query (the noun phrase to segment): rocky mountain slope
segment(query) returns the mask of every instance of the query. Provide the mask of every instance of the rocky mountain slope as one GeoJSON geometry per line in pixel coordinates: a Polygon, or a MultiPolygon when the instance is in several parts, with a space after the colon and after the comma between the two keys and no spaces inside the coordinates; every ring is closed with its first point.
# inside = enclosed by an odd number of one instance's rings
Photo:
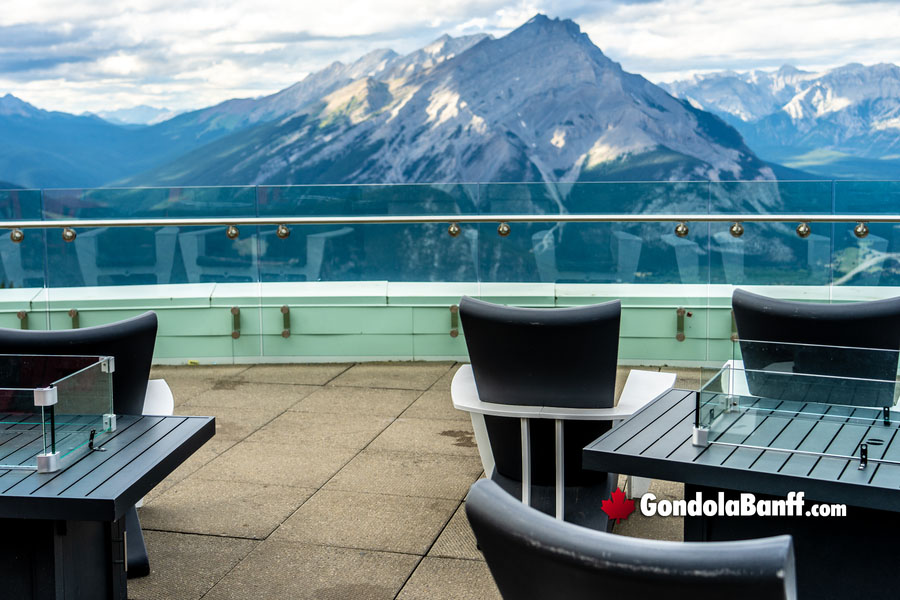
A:
{"type": "Polygon", "coordinates": [[[261,98],[231,100],[147,127],[119,127],[92,116],[76,116],[39,110],[9,95],[0,102],[0,178],[30,186],[286,184],[291,183],[518,181],[741,179],[773,179],[773,171],[746,146],[738,133],[719,118],[671,95],[640,76],[626,72],[602,53],[574,22],[539,15],[499,40],[483,35],[454,38],[447,36],[403,57],[390,50],[376,50],[349,64],[336,63],[275,94],[261,98]]]}
{"type": "MultiPolygon", "coordinates": [[[[639,75],[630,74],[606,57],[572,21],[552,20],[540,14],[504,38],[457,41],[447,38],[404,58],[382,54],[368,61],[369,69],[355,69],[356,78],[339,88],[330,72],[320,76],[328,85],[301,83],[280,94],[304,85],[304,92],[293,96],[297,112],[221,139],[212,146],[138,178],[164,183],[209,183],[214,176],[221,183],[516,181],[551,181],[587,179],[746,179],[773,178],[772,171],[754,156],[735,131],[718,118],[674,98],[639,75]],[[422,60],[436,54],[433,49],[457,45],[441,60],[422,60]]],[[[263,114],[275,101],[274,97],[265,104],[244,105],[241,115],[263,114]]]]}
{"type": "Polygon", "coordinates": [[[755,71],[747,73],[726,72],[700,76],[666,85],[669,91],[699,107],[717,113],[738,129],[752,148],[762,156],[807,168],[838,171],[835,176],[858,175],[900,178],[900,67],[890,64],[866,66],[853,63],[821,73],[805,72],[786,66],[773,73],[755,71]]]}

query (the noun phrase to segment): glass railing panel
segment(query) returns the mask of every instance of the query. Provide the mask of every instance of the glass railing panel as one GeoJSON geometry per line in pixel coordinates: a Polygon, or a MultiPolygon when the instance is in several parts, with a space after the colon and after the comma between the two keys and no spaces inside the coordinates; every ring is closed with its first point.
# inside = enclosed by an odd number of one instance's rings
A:
{"type": "MultiPolygon", "coordinates": [[[[834,286],[900,286],[900,223],[876,223],[868,222],[866,236],[859,238],[855,229],[856,223],[843,223],[836,226],[834,259],[835,265],[834,286]]],[[[900,209],[900,181],[835,181],[834,186],[834,213],[857,215],[871,215],[884,215],[897,214],[900,209]]]]}
{"type": "MultiPolygon", "coordinates": [[[[799,222],[739,222],[741,229],[733,229],[733,223],[713,223],[710,227],[710,282],[716,284],[774,286],[825,286],[831,281],[832,227],[827,223],[808,223],[809,231],[801,230],[805,237],[798,235],[799,222]]],[[[710,184],[711,210],[712,214],[785,215],[829,215],[832,207],[832,193],[831,182],[754,181],[750,182],[715,182],[710,184]]]]}
{"type": "MultiPolygon", "coordinates": [[[[46,279],[44,249],[44,231],[32,229],[21,232],[25,235],[20,242],[14,242],[7,231],[0,238],[0,261],[3,271],[0,281],[0,288],[37,288],[44,287],[46,279]]],[[[41,216],[41,190],[0,190],[0,218],[11,221],[24,220],[39,220],[41,216]]]]}
{"type": "MultiPolygon", "coordinates": [[[[456,237],[449,235],[448,223],[295,225],[280,233],[276,225],[260,228],[259,256],[262,281],[349,281],[372,280],[411,281],[476,281],[477,228],[462,224],[456,237]]],[[[313,186],[263,187],[259,189],[260,216],[410,216],[471,214],[475,210],[474,195],[478,192],[474,186],[454,185],[393,185],[389,186],[313,186]]]]}
{"type": "Polygon", "coordinates": [[[708,207],[709,193],[709,183],[704,181],[671,182],[580,182],[572,184],[556,184],[553,189],[557,192],[565,211],[572,214],[672,214],[683,213],[692,214],[705,213],[708,207]]]}
{"type": "Polygon", "coordinates": [[[177,236],[180,255],[173,265],[171,283],[251,283],[259,281],[259,262],[258,258],[259,240],[259,228],[255,226],[237,225],[237,237],[231,238],[223,226],[180,227],[177,236]]]}
{"type": "Polygon", "coordinates": [[[188,218],[217,217],[251,217],[256,215],[256,188],[252,186],[236,186],[231,187],[147,188],[117,188],[45,190],[43,213],[45,220],[57,220],[63,218],[94,219],[114,219],[180,217],[188,218]]]}
{"type": "MultiPolygon", "coordinates": [[[[48,265],[48,288],[115,285],[158,285],[212,281],[258,281],[255,228],[243,227],[237,239],[228,239],[225,226],[189,227],[167,226],[163,227],[121,227],[75,228],[75,241],[66,242],[59,231],[51,229],[47,231],[47,251],[54,259],[48,265]]],[[[44,218],[51,221],[61,219],[106,219],[234,217],[236,223],[243,217],[256,217],[255,187],[222,188],[158,188],[71,190],[47,190],[44,194],[44,218]]]]}
{"type": "MultiPolygon", "coordinates": [[[[704,284],[708,281],[708,265],[705,238],[706,224],[694,224],[687,237],[679,237],[674,234],[674,223],[652,223],[617,222],[613,223],[560,223],[534,224],[512,223],[511,228],[525,230],[530,233],[531,249],[539,281],[562,283],[604,283],[659,284],[675,283],[704,284]]],[[[505,240],[496,243],[504,244],[505,240]]]]}

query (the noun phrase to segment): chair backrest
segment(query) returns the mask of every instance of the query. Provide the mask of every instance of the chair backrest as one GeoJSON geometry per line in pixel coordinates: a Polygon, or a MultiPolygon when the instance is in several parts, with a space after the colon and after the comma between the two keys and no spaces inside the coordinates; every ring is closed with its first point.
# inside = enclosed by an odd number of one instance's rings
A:
{"type": "Polygon", "coordinates": [[[621,304],[618,300],[584,307],[542,309],[509,307],[463,297],[458,307],[479,396],[482,401],[505,404],[542,405],[577,408],[596,408],[613,407],[614,400],[621,304]]]}
{"type": "Polygon", "coordinates": [[[480,548],[502,596],[507,599],[524,598],[564,598],[571,600],[606,598],[646,598],[657,597],[670,599],[725,598],[732,600],[784,600],[797,598],[792,540],[788,535],[747,541],[693,543],[669,542],[631,538],[588,529],[557,520],[526,506],[489,480],[481,480],[472,485],[466,504],[466,513],[480,548]]]}
{"type": "MultiPolygon", "coordinates": [[[[858,397],[875,406],[893,405],[893,386],[900,357],[900,298],[842,304],[829,304],[773,299],[738,289],[733,292],[732,302],[745,368],[752,370],[778,370],[771,365],[788,365],[794,372],[836,377],[885,381],[883,390],[874,389],[882,384],[858,383],[872,388],[864,394],[840,394],[841,398],[858,397]],[[845,348],[883,349],[889,352],[864,352],[849,350],[845,348]],[[782,344],[766,344],[760,342],[778,342],[782,344]]],[[[771,391],[779,388],[786,393],[790,390],[776,376],[768,377],[762,373],[748,373],[749,390],[756,395],[772,396],[771,391]]],[[[842,380],[834,384],[853,383],[842,380]]],[[[780,399],[792,399],[781,394],[780,399]]]]}
{"type": "Polygon", "coordinates": [[[738,332],[740,339],[896,350],[900,349],[900,297],[874,301],[837,304],[792,301],[769,298],[740,289],[733,291],[732,302],[738,332]]]}
{"type": "Polygon", "coordinates": [[[0,354],[43,354],[113,356],[115,360],[115,370],[113,374],[113,395],[114,409],[117,414],[141,414],[151,365],[157,329],[157,315],[153,312],[148,312],[136,317],[107,325],[68,330],[42,331],[0,328],[0,354]]]}

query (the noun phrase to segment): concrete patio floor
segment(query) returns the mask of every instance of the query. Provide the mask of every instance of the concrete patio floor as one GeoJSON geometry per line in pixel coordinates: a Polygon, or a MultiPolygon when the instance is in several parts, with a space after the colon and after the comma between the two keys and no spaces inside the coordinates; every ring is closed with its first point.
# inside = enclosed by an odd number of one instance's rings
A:
{"type": "MultiPolygon", "coordinates": [[[[483,474],[468,415],[453,410],[448,389],[457,363],[410,363],[154,367],[151,377],[166,378],[176,397],[176,414],[216,416],[217,435],[148,495],[140,514],[150,557],[151,575],[127,582],[129,599],[234,599],[488,599],[500,597],[476,546],[464,514],[464,499],[469,486],[483,474]]],[[[678,518],[642,518],[637,511],[615,529],[623,535],[680,540],[682,523],[678,518]]],[[[682,497],[682,485],[655,480],[651,489],[659,497],[682,497]]],[[[661,369],[679,373],[679,387],[696,386],[697,370],[661,369]]],[[[618,385],[620,390],[628,369],[620,369],[618,385]]]]}

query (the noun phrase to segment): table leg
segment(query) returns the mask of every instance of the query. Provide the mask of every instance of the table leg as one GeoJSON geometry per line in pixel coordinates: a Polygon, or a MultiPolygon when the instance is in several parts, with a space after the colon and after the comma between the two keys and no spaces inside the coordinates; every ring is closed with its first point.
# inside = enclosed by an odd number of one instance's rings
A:
{"type": "Polygon", "coordinates": [[[127,553],[127,574],[128,578],[135,578],[149,575],[150,571],[149,560],[137,512],[136,507],[132,507],[125,515],[125,529],[127,533],[126,539],[127,553]]]}
{"type": "Polygon", "coordinates": [[[530,507],[531,501],[531,449],[529,419],[525,418],[520,418],[521,436],[522,475],[522,502],[530,507]]]}
{"type": "Polygon", "coordinates": [[[564,421],[556,418],[555,423],[555,471],[556,475],[555,486],[556,519],[560,520],[564,520],[564,502],[565,494],[564,485],[565,481],[564,468],[564,421]]]}
{"type": "Polygon", "coordinates": [[[631,499],[636,499],[641,497],[650,490],[649,489],[652,482],[651,478],[640,477],[629,475],[626,478],[625,492],[627,497],[631,499]]]}

